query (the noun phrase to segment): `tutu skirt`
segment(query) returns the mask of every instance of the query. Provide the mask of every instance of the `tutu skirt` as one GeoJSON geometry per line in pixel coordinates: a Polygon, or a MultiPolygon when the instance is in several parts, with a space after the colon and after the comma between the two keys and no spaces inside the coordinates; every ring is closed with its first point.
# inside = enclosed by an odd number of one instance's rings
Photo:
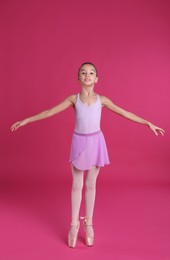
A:
{"type": "Polygon", "coordinates": [[[96,166],[99,167],[104,166],[110,163],[109,160],[105,139],[102,132],[100,131],[95,133],[89,134],[81,134],[73,133],[70,155],[70,160],[77,169],[83,170],[87,170],[91,168],[92,166],[96,166]]]}

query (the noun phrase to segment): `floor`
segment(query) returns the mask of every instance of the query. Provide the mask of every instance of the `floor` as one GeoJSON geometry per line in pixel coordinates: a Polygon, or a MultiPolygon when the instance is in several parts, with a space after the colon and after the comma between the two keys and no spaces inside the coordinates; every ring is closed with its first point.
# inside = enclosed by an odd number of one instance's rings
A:
{"type": "MultiPolygon", "coordinates": [[[[71,184],[63,180],[43,181],[41,183],[33,180],[15,181],[10,180],[1,183],[0,196],[1,209],[0,218],[0,242],[1,246],[0,255],[0,260],[31,260],[76,259],[135,260],[170,260],[170,188],[168,184],[138,183],[127,182],[129,183],[98,181],[96,203],[94,218],[95,238],[95,245],[89,248],[85,246],[83,228],[81,225],[77,245],[75,249],[68,248],[67,243],[67,234],[70,222],[70,194],[71,184]]],[[[81,214],[83,215],[84,205],[84,201],[82,202],[81,214]]]]}

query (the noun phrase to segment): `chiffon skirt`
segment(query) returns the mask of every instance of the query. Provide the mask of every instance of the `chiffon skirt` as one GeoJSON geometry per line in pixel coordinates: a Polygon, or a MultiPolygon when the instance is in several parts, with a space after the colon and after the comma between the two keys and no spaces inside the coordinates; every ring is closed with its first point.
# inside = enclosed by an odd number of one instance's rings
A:
{"type": "Polygon", "coordinates": [[[98,132],[90,134],[79,134],[74,132],[73,134],[71,146],[70,156],[70,160],[69,160],[77,169],[84,170],[88,170],[93,166],[101,167],[110,164],[109,160],[107,148],[104,136],[102,132],[103,131],[98,131],[98,132]]]}

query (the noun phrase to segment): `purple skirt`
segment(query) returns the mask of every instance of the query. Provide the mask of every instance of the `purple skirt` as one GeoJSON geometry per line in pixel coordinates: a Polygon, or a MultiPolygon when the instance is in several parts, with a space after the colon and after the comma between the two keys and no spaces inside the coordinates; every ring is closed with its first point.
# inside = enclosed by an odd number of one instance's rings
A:
{"type": "Polygon", "coordinates": [[[102,132],[100,131],[95,133],[89,134],[81,134],[73,133],[73,135],[70,154],[70,160],[77,169],[83,170],[87,170],[94,166],[100,167],[106,165],[110,163],[109,160],[105,139],[102,132]]]}

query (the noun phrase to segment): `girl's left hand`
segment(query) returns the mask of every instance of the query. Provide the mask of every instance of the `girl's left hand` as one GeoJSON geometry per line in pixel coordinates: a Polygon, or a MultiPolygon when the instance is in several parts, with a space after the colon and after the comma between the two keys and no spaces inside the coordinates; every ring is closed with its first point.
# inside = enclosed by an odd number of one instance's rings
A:
{"type": "Polygon", "coordinates": [[[151,123],[149,123],[149,126],[151,130],[156,134],[154,135],[158,135],[158,133],[161,133],[162,136],[164,136],[165,132],[162,128],[156,126],[151,123]]]}

